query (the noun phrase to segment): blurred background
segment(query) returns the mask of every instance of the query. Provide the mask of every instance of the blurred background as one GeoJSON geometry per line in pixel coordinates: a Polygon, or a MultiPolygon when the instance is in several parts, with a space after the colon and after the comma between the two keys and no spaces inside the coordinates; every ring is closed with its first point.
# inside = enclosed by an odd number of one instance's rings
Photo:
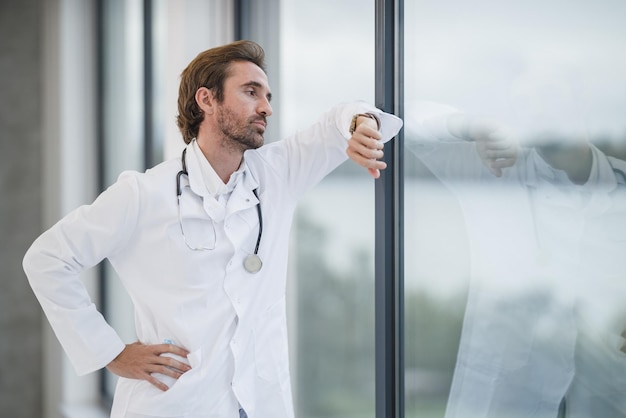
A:
{"type": "MultiPolygon", "coordinates": [[[[392,174],[401,194],[402,215],[393,221],[403,237],[400,261],[401,285],[396,301],[402,307],[400,417],[444,417],[447,404],[464,398],[462,391],[451,389],[467,365],[493,341],[516,341],[522,331],[538,330],[533,344],[553,352],[571,352],[552,341],[554,321],[560,321],[575,346],[582,316],[604,324],[624,324],[621,307],[626,269],[623,193],[626,126],[626,25],[626,4],[618,0],[568,2],[564,1],[414,0],[396,2],[404,25],[397,25],[398,113],[405,117],[405,129],[395,145],[401,163],[392,174]],[[487,173],[471,141],[452,141],[425,125],[423,114],[438,116],[456,113],[491,119],[506,127],[520,147],[520,159],[501,179],[487,173]],[[571,169],[585,166],[572,150],[598,150],[582,185],[567,179],[571,169]],[[471,334],[475,324],[486,324],[484,333],[471,334]],[[611,181],[597,173],[603,161],[611,181]],[[494,297],[487,302],[479,297],[486,289],[494,297]],[[544,196],[541,181],[555,190],[544,196]],[[540,161],[543,174],[535,174],[534,162],[540,161]],[[495,326],[488,321],[507,317],[495,326]]],[[[107,417],[116,378],[105,372],[77,378],[45,320],[22,272],[21,261],[28,246],[40,233],[78,205],[89,203],[124,170],[143,170],[179,154],[184,144],[175,125],[178,74],[200,51],[237,39],[252,39],[264,46],[274,100],[266,141],[273,141],[308,125],[333,104],[357,99],[375,102],[376,5],[383,2],[372,0],[61,0],[0,0],[0,144],[2,249],[0,253],[0,418],[107,417]]],[[[291,367],[298,418],[351,418],[376,416],[375,320],[389,312],[375,312],[375,219],[375,186],[369,175],[348,162],[319,184],[300,204],[293,228],[288,295],[291,367]]],[[[134,341],[132,305],[106,262],[83,275],[95,302],[127,342],[134,341]]],[[[599,363],[623,367],[618,346],[599,363]]],[[[465,410],[459,417],[490,416],[465,410]]],[[[606,332],[619,340],[619,325],[606,332]]],[[[614,381],[605,384],[623,394],[614,381]]],[[[570,376],[561,394],[565,400],[570,376]]]]}

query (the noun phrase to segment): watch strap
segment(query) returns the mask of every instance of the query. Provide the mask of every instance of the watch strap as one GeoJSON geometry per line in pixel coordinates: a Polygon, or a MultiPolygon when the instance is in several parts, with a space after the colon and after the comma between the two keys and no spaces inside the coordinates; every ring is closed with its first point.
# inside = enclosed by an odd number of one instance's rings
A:
{"type": "Polygon", "coordinates": [[[352,135],[356,129],[357,125],[357,121],[359,117],[366,117],[375,120],[377,124],[377,128],[379,131],[380,127],[380,121],[377,116],[371,113],[358,113],[353,116],[351,122],[349,130],[349,133],[352,135]]]}

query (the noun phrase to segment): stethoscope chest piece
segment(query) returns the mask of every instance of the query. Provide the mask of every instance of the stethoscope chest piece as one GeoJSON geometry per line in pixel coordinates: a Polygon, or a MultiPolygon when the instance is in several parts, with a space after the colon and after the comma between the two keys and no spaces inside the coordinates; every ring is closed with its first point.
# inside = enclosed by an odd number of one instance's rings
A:
{"type": "Polygon", "coordinates": [[[247,256],[246,256],[244,260],[244,267],[247,272],[252,273],[257,273],[261,270],[262,266],[262,262],[260,258],[257,254],[251,254],[247,256]]]}

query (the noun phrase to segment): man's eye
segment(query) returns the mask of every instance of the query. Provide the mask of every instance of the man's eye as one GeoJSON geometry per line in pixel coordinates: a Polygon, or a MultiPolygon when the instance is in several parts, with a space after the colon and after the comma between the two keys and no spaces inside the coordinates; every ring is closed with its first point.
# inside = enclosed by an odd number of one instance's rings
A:
{"type": "Polygon", "coordinates": [[[248,90],[246,93],[252,96],[256,95],[255,94],[255,91],[253,90],[248,90]]]}

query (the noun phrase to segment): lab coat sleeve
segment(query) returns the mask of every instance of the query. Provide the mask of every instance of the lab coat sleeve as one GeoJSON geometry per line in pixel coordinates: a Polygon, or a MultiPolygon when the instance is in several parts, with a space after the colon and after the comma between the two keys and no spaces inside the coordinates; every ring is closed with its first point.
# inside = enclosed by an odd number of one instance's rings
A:
{"type": "Polygon", "coordinates": [[[27,251],[23,261],[23,267],[32,288],[61,344],[78,374],[82,375],[103,368],[124,349],[125,344],[97,310],[79,276],[82,271],[95,265],[108,256],[120,250],[131,235],[139,213],[137,181],[133,176],[123,175],[116,183],[104,192],[90,205],[82,206],[70,213],[38,238],[27,251]]]}
{"type": "Polygon", "coordinates": [[[278,143],[275,147],[268,147],[269,153],[265,156],[269,158],[268,165],[285,167],[287,171],[282,173],[287,181],[289,189],[294,196],[298,198],[316,184],[339,165],[347,159],[347,141],[350,137],[349,129],[353,115],[360,113],[373,113],[378,117],[381,123],[380,130],[383,142],[388,142],[398,133],[402,126],[402,121],[398,117],[384,112],[364,102],[355,102],[347,104],[338,105],[327,112],[312,126],[297,133],[278,143]],[[285,164],[271,164],[276,158],[283,159],[285,164]]]}
{"type": "Polygon", "coordinates": [[[462,116],[463,120],[467,115],[452,106],[436,102],[422,100],[408,101],[405,106],[405,117],[404,144],[408,158],[416,158],[427,167],[430,172],[443,182],[454,189],[458,181],[485,179],[492,179],[493,175],[481,160],[476,148],[476,144],[467,138],[460,138],[451,133],[449,127],[454,120],[451,116],[462,116]]]}
{"type": "Polygon", "coordinates": [[[389,141],[396,136],[402,127],[403,123],[401,119],[394,115],[386,113],[365,102],[354,102],[354,103],[339,105],[326,114],[322,119],[330,116],[331,122],[346,140],[350,138],[349,128],[352,121],[352,117],[356,114],[363,113],[371,113],[377,116],[380,122],[381,141],[385,143],[389,141]]]}

